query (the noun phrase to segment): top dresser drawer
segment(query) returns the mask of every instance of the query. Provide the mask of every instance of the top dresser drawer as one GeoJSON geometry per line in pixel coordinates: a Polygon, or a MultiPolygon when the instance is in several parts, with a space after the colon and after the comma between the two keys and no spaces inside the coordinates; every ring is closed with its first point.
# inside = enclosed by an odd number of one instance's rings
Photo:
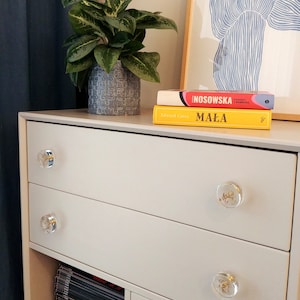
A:
{"type": "Polygon", "coordinates": [[[36,122],[29,121],[28,126],[28,170],[29,181],[41,185],[133,209],[231,236],[288,251],[290,242],[296,163],[295,154],[184,140],[113,131],[36,122]],[[225,208],[218,203],[216,195],[217,186],[226,182],[234,182],[241,188],[244,201],[238,208],[225,208]],[[51,149],[55,155],[53,168],[41,168],[37,158],[40,150],[51,149]]]}

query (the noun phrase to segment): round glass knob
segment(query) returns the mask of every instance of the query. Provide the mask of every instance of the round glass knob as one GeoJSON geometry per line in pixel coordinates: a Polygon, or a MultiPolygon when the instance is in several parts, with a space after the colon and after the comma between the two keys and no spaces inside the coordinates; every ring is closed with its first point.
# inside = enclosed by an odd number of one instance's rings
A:
{"type": "Polygon", "coordinates": [[[54,163],[54,158],[55,160],[54,154],[52,150],[49,150],[45,149],[47,150],[42,150],[38,155],[38,160],[40,164],[41,167],[45,168],[49,168],[53,167],[54,163]]]}
{"type": "Polygon", "coordinates": [[[232,298],[237,295],[239,289],[239,285],[237,280],[236,280],[235,276],[232,275],[224,272],[219,272],[221,273],[216,274],[212,282],[212,286],[215,292],[220,296],[224,298],[232,298]]]}
{"type": "Polygon", "coordinates": [[[217,187],[217,191],[216,193],[217,197],[217,201],[222,205],[227,208],[235,208],[241,205],[243,200],[242,195],[242,191],[240,187],[236,184],[232,182],[227,182],[222,184],[221,184],[217,187]]]}
{"type": "Polygon", "coordinates": [[[53,214],[49,214],[42,216],[40,220],[40,224],[42,229],[45,233],[52,233],[56,231],[57,227],[57,220],[55,215],[53,214]]]}

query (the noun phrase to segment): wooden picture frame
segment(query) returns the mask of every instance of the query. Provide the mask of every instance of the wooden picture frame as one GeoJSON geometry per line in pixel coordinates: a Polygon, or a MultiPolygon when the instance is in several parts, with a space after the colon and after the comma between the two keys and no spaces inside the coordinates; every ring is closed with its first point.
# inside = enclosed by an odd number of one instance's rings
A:
{"type": "Polygon", "coordinates": [[[284,0],[257,0],[253,5],[253,1],[229,0],[220,1],[216,0],[187,0],[187,12],[180,89],[234,90],[256,90],[272,92],[275,96],[275,107],[273,111],[273,119],[300,121],[300,80],[299,76],[300,70],[300,2],[284,0]]]}

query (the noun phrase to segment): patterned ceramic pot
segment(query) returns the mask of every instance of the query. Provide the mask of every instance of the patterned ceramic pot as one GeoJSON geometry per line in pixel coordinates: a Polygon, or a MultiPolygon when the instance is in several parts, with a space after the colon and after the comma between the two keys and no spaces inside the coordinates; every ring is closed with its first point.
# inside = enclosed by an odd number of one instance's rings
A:
{"type": "Polygon", "coordinates": [[[140,113],[140,79],[127,69],[123,67],[120,61],[118,61],[110,73],[108,74],[101,68],[98,65],[94,66],[89,77],[88,88],[88,109],[89,113],[105,115],[136,115],[140,113]]]}

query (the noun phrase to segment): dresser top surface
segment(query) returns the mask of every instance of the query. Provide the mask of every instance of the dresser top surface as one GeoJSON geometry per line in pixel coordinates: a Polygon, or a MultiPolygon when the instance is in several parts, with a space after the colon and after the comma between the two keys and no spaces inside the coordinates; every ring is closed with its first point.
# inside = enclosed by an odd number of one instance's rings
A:
{"type": "Polygon", "coordinates": [[[21,119],[36,121],[79,126],[137,133],[170,137],[235,145],[287,151],[300,152],[300,122],[288,121],[281,121],[273,120],[271,130],[232,129],[222,128],[195,127],[181,126],[154,125],[152,122],[152,109],[143,109],[140,115],[132,116],[108,116],[89,114],[86,109],[72,109],[68,110],[56,110],[29,112],[20,112],[19,115],[21,119]]]}

